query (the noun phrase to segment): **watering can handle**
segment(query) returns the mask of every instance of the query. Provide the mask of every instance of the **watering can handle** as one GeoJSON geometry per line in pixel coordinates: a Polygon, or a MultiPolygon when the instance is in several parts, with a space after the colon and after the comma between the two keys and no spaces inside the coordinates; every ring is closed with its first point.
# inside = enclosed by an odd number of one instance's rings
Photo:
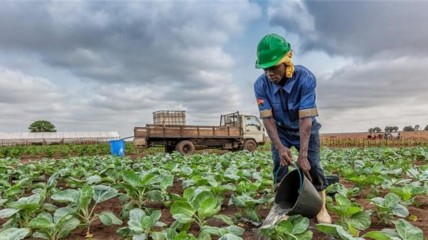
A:
{"type": "Polygon", "coordinates": [[[303,174],[300,170],[296,163],[293,163],[294,166],[297,170],[299,174],[300,185],[299,192],[302,190],[303,186],[304,175],[303,174]]]}
{"type": "MultiPolygon", "coordinates": [[[[302,190],[303,186],[303,180],[305,179],[302,179],[303,177],[302,173],[296,163],[293,163],[293,166],[297,169],[299,176],[300,184],[299,193],[302,190]]],[[[279,178],[278,177],[279,170],[281,169],[281,166],[279,166],[275,174],[275,179],[279,178]]]]}

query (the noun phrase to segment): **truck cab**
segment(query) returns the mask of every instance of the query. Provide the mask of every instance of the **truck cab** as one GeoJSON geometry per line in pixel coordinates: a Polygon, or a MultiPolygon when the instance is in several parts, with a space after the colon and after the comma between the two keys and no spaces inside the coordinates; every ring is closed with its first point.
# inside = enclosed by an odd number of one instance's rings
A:
{"type": "Polygon", "coordinates": [[[220,126],[239,126],[241,130],[242,136],[244,141],[243,148],[252,151],[256,149],[257,145],[261,145],[266,143],[267,137],[266,130],[264,126],[258,117],[254,115],[250,115],[240,114],[239,112],[231,113],[230,114],[222,115],[220,121],[220,126]]]}
{"type": "Polygon", "coordinates": [[[243,131],[243,137],[246,139],[253,139],[258,143],[264,143],[265,141],[266,131],[262,123],[259,118],[253,115],[243,115],[241,116],[242,120],[243,124],[242,123],[243,131]]]}

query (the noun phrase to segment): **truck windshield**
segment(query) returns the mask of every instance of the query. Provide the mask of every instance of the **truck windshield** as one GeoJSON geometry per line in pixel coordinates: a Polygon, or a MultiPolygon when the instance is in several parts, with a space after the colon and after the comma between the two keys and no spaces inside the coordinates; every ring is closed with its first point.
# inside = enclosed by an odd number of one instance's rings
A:
{"type": "Polygon", "coordinates": [[[252,126],[257,128],[257,130],[260,130],[261,129],[261,125],[260,123],[255,116],[247,116],[246,119],[246,126],[249,127],[247,126],[252,126]]]}

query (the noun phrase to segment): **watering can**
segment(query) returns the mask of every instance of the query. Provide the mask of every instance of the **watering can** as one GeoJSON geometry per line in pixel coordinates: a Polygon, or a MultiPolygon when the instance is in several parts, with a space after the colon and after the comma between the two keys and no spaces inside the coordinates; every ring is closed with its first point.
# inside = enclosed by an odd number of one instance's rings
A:
{"type": "MultiPolygon", "coordinates": [[[[320,196],[310,180],[309,180],[296,165],[296,168],[288,173],[282,180],[279,185],[275,198],[274,204],[266,218],[263,222],[262,226],[268,225],[272,225],[290,215],[296,215],[298,214],[308,218],[313,218],[318,214],[322,206],[322,200],[320,196]]],[[[265,239],[259,235],[256,239],[260,240],[265,239]]]]}
{"type": "Polygon", "coordinates": [[[316,216],[321,209],[322,205],[322,200],[320,196],[310,180],[297,168],[288,173],[282,180],[277,190],[275,198],[275,204],[277,204],[282,211],[287,211],[287,215],[296,215],[298,214],[308,218],[312,218],[316,216]]]}

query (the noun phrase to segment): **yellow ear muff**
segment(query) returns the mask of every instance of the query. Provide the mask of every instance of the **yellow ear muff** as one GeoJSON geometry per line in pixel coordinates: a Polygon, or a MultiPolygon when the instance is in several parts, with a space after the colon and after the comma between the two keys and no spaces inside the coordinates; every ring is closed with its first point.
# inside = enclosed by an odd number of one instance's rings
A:
{"type": "Polygon", "coordinates": [[[285,74],[287,78],[291,78],[293,75],[295,68],[294,70],[294,65],[291,59],[293,54],[291,49],[280,61],[279,64],[284,63],[286,66],[286,72],[285,74]]]}

